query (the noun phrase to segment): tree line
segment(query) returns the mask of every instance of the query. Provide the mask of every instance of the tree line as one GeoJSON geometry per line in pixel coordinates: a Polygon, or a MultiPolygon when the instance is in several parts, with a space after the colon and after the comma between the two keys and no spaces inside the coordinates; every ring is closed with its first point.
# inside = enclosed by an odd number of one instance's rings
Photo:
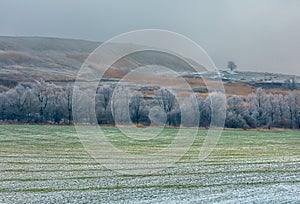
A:
{"type": "MultiPolygon", "coordinates": [[[[216,108],[220,111],[226,111],[226,116],[225,127],[230,128],[257,128],[261,127],[266,128],[276,127],[281,128],[291,128],[296,129],[300,128],[300,94],[296,91],[292,91],[286,95],[267,93],[263,88],[258,88],[256,92],[244,97],[236,96],[228,97],[226,107],[212,107],[211,100],[217,100],[223,94],[215,92],[206,97],[196,97],[197,104],[189,103],[189,98],[185,98],[185,103],[180,105],[176,97],[169,90],[162,88],[156,90],[154,96],[150,99],[146,99],[146,96],[138,92],[128,98],[128,107],[121,107],[117,105],[128,96],[121,97],[116,100],[111,100],[114,92],[114,87],[110,85],[104,85],[98,87],[95,97],[95,107],[91,106],[89,111],[84,111],[80,122],[88,124],[90,111],[95,111],[96,113],[98,124],[107,124],[114,125],[116,116],[124,114],[129,111],[130,123],[144,125],[158,125],[179,126],[181,123],[181,111],[191,111],[190,115],[194,115],[194,111],[199,110],[198,127],[209,127],[212,114],[212,109],[216,108]],[[114,107],[120,107],[117,111],[114,107]]],[[[0,122],[27,123],[73,124],[72,109],[72,104],[73,86],[62,87],[57,85],[40,80],[35,82],[19,83],[15,88],[5,92],[0,93],[0,122]]],[[[85,90],[81,94],[82,100],[86,100],[89,95],[85,90]]],[[[196,120],[194,117],[189,120],[196,120]]],[[[128,122],[124,120],[124,125],[128,122]]]]}

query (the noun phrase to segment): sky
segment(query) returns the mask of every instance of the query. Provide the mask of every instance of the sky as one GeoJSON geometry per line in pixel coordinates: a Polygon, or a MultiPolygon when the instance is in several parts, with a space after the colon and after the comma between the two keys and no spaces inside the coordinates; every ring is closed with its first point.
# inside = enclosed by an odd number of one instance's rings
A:
{"type": "Polygon", "coordinates": [[[146,0],[42,0],[0,0],[0,36],[41,36],[82,39],[102,42],[122,33],[140,29],[164,29],[179,33],[188,37],[203,47],[219,68],[226,68],[227,61],[234,61],[238,66],[238,70],[272,72],[300,75],[300,0],[146,0]]]}

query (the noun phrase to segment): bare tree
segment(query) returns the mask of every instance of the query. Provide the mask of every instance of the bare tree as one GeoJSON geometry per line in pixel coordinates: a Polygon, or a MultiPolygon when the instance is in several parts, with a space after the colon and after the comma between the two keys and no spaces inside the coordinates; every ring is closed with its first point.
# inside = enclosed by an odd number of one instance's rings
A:
{"type": "MultiPolygon", "coordinates": [[[[113,90],[110,86],[101,86],[96,93],[96,101],[92,100],[93,95],[92,91],[87,89],[81,90],[77,87],[73,88],[78,92],[78,100],[74,101],[76,109],[74,115],[78,122],[95,124],[97,122],[93,116],[92,112],[96,110],[98,123],[114,124],[117,117],[117,123],[126,125],[134,123],[147,125],[153,122],[154,125],[164,125],[166,120],[168,125],[177,126],[181,125],[190,126],[195,126],[199,118],[194,118],[195,112],[199,107],[200,113],[200,119],[199,126],[207,127],[211,124],[222,124],[217,121],[222,119],[220,113],[225,113],[226,109],[226,104],[223,99],[225,98],[223,94],[216,92],[212,93],[206,98],[197,97],[198,103],[193,103],[192,98],[186,97],[180,97],[176,98],[168,89],[159,89],[156,93],[157,100],[148,101],[139,93],[131,97],[131,91],[123,88],[117,88],[114,100],[111,99],[113,90]],[[182,121],[183,113],[190,115],[189,121],[182,121]],[[115,118],[111,116],[113,114],[115,118]]],[[[72,119],[72,87],[68,86],[65,88],[49,83],[42,81],[38,81],[34,83],[20,83],[14,88],[6,92],[0,93],[0,121],[11,121],[32,123],[36,122],[59,123],[70,123],[72,119]]],[[[300,93],[296,91],[291,92],[287,96],[266,93],[262,88],[258,88],[255,93],[250,94],[246,97],[233,96],[227,99],[227,112],[226,127],[238,128],[257,127],[271,127],[300,128],[300,93]]]]}
{"type": "Polygon", "coordinates": [[[221,92],[216,91],[211,93],[210,93],[208,97],[207,97],[210,101],[210,107],[211,121],[211,125],[219,127],[223,127],[226,117],[226,96],[221,92]]]}
{"type": "Polygon", "coordinates": [[[270,105],[269,112],[269,127],[273,126],[275,127],[279,127],[281,122],[282,114],[282,109],[280,109],[281,103],[280,105],[280,100],[282,96],[281,95],[277,95],[269,94],[269,101],[270,105]]]}
{"type": "Polygon", "coordinates": [[[20,122],[20,121],[25,122],[28,117],[28,112],[30,112],[30,109],[31,107],[28,102],[31,101],[31,96],[30,98],[29,92],[30,88],[25,86],[25,85],[20,83],[14,88],[16,89],[10,90],[7,94],[7,103],[8,101],[11,117],[13,118],[20,122]]]}
{"type": "Polygon", "coordinates": [[[288,118],[290,126],[290,128],[299,128],[300,126],[300,94],[296,92],[291,92],[290,94],[285,97],[285,100],[288,108],[287,113],[288,111],[288,118]]]}
{"type": "Polygon", "coordinates": [[[197,98],[199,106],[200,116],[199,122],[199,126],[204,127],[208,127],[210,123],[211,119],[211,102],[209,98],[208,97],[204,98],[198,97],[200,98],[197,98]]]}
{"type": "Polygon", "coordinates": [[[295,77],[291,77],[291,78],[285,80],[284,83],[285,88],[289,90],[296,90],[298,87],[295,77]]]}
{"type": "Polygon", "coordinates": [[[246,109],[243,99],[237,96],[231,96],[227,101],[227,112],[226,123],[226,127],[233,128],[245,128],[249,127],[245,119],[246,117],[247,112],[246,109]]]}
{"type": "Polygon", "coordinates": [[[119,86],[121,87],[117,87],[114,91],[114,94],[111,101],[111,110],[113,117],[114,121],[112,121],[116,124],[121,125],[130,125],[131,123],[129,107],[128,105],[130,100],[130,91],[125,87],[119,86]]]}
{"type": "Polygon", "coordinates": [[[172,123],[170,115],[171,111],[175,108],[176,104],[176,99],[174,95],[168,90],[164,88],[158,90],[158,97],[160,106],[163,108],[167,115],[167,121],[168,125],[171,125],[172,123]]]}
{"type": "Polygon", "coordinates": [[[99,95],[99,101],[101,105],[102,103],[102,105],[105,110],[106,111],[109,104],[112,96],[113,90],[109,85],[103,85],[105,86],[101,86],[97,91],[98,97],[99,95]]]}
{"type": "Polygon", "coordinates": [[[255,94],[251,94],[247,97],[247,101],[248,101],[250,105],[249,110],[251,115],[256,119],[258,126],[264,126],[268,125],[270,114],[270,110],[271,106],[270,101],[267,94],[266,93],[262,88],[258,88],[255,94]]]}
{"type": "Polygon", "coordinates": [[[33,87],[34,89],[35,95],[37,98],[39,106],[40,123],[41,122],[45,122],[46,117],[45,112],[46,109],[48,105],[50,97],[53,94],[54,90],[56,87],[54,84],[48,83],[42,80],[38,81],[37,80],[33,87]]]}
{"type": "Polygon", "coordinates": [[[199,108],[198,99],[197,99],[192,95],[193,96],[185,97],[180,97],[179,96],[178,101],[180,104],[180,110],[177,106],[171,113],[172,113],[171,116],[174,127],[175,126],[181,125],[187,127],[194,127],[199,125],[199,108]]]}
{"type": "Polygon", "coordinates": [[[87,89],[80,89],[80,88],[76,86],[73,91],[75,95],[76,98],[73,98],[73,105],[72,110],[73,108],[73,114],[72,116],[74,121],[77,123],[96,124],[97,122],[95,118],[91,116],[93,116],[93,111],[95,111],[95,104],[92,99],[93,95],[93,90],[87,89]]]}
{"type": "Polygon", "coordinates": [[[0,93],[0,121],[4,121],[8,119],[7,114],[8,103],[7,92],[3,92],[5,93],[0,93]]]}
{"type": "Polygon", "coordinates": [[[111,109],[109,109],[107,108],[111,105],[111,101],[113,90],[110,85],[106,85],[99,87],[96,94],[96,106],[98,122],[101,124],[101,123],[106,124],[112,124],[114,123],[112,114],[111,109]],[[100,105],[101,107],[98,106],[100,105]]]}
{"type": "Polygon", "coordinates": [[[235,71],[233,70],[237,69],[237,65],[232,61],[228,61],[227,66],[227,68],[231,70],[231,71],[235,71]]]}
{"type": "Polygon", "coordinates": [[[49,104],[47,108],[48,112],[48,120],[58,124],[61,123],[62,120],[66,111],[66,107],[64,103],[65,97],[65,93],[63,93],[63,91],[61,87],[56,86],[55,89],[54,88],[52,94],[50,97],[49,104]]]}
{"type": "Polygon", "coordinates": [[[67,85],[65,92],[66,92],[66,96],[65,98],[66,102],[67,114],[68,123],[70,124],[72,121],[72,102],[73,90],[73,86],[69,85],[67,85]]]}
{"type": "Polygon", "coordinates": [[[135,124],[141,124],[146,122],[145,119],[148,113],[146,109],[146,106],[142,95],[141,94],[137,94],[132,97],[131,98],[129,103],[129,107],[131,119],[135,124]]]}

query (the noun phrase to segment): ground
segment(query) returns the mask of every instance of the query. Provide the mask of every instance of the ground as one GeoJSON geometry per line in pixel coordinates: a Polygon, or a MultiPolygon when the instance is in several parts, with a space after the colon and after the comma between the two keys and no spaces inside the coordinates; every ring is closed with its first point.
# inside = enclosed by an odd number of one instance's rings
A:
{"type": "MultiPolygon", "coordinates": [[[[0,125],[0,203],[139,203],[194,203],[300,203],[300,136],[299,131],[236,131],[225,130],[215,149],[205,161],[199,161],[197,156],[207,130],[201,130],[189,151],[175,164],[165,170],[147,175],[140,174],[136,175],[120,174],[106,168],[91,158],[82,145],[73,126],[6,125],[0,125]]],[[[165,129],[155,143],[139,142],[133,142],[126,139],[113,127],[104,127],[104,132],[109,133],[109,140],[119,148],[128,152],[140,154],[144,151],[155,151],[160,148],[164,148],[176,134],[177,129],[165,129]]]]}

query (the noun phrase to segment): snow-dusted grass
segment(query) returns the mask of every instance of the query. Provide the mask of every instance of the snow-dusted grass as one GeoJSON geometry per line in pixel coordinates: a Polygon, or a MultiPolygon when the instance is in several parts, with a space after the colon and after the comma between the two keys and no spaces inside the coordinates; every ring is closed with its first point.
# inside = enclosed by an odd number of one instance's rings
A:
{"type": "MultiPolygon", "coordinates": [[[[261,203],[300,203],[300,131],[261,132],[257,131],[225,131],[215,149],[205,161],[199,161],[197,156],[206,134],[206,130],[200,130],[197,138],[187,153],[173,166],[160,172],[147,175],[121,175],[106,168],[92,159],[84,149],[72,126],[41,126],[19,125],[0,125],[0,203],[72,203],[76,202],[91,203],[107,202],[114,203],[160,202],[171,203],[183,202],[226,203],[254,202],[261,203]]],[[[165,129],[155,141],[133,141],[121,135],[117,129],[112,127],[104,127],[104,132],[108,133],[109,140],[117,147],[133,154],[141,154],[157,151],[166,147],[176,135],[178,129],[165,129]]]]}

